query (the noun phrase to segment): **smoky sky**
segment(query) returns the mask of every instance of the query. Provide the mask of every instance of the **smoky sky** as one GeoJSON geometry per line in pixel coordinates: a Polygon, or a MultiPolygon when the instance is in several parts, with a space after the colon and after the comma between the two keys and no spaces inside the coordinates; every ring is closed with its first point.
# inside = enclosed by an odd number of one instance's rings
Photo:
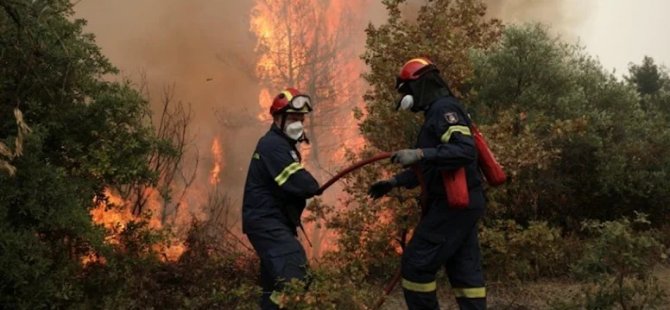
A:
{"type": "MultiPolygon", "coordinates": [[[[267,128],[259,124],[253,117],[260,112],[258,102],[259,82],[255,76],[256,55],[254,51],[256,38],[249,30],[249,13],[256,1],[250,0],[82,0],[75,6],[75,16],[89,20],[85,30],[96,35],[96,40],[103,52],[122,72],[122,76],[137,82],[144,75],[154,98],[160,97],[161,90],[168,85],[175,86],[175,98],[191,104],[193,112],[192,133],[194,139],[193,146],[199,149],[201,170],[208,170],[213,163],[209,152],[213,137],[220,137],[225,159],[222,181],[233,187],[234,192],[241,192],[240,187],[244,180],[247,165],[257,139],[267,128]]],[[[548,25],[553,32],[572,42],[578,41],[603,62],[606,68],[625,69],[627,62],[639,62],[644,55],[655,57],[659,63],[665,63],[670,51],[668,40],[663,33],[669,26],[664,14],[670,5],[662,0],[625,1],[597,0],[486,0],[490,16],[500,18],[506,23],[538,22],[548,25]]],[[[380,0],[352,0],[359,4],[358,14],[365,16],[359,26],[361,35],[368,21],[378,24],[384,21],[385,12],[380,0]]],[[[410,0],[407,5],[416,7],[426,0],[410,0]]],[[[360,40],[357,50],[362,50],[364,41],[360,40]]]]}
{"type": "MultiPolygon", "coordinates": [[[[96,35],[96,40],[103,52],[122,72],[122,77],[138,82],[144,77],[151,92],[154,109],[158,108],[157,101],[166,86],[173,86],[175,99],[190,104],[193,114],[191,129],[193,140],[191,147],[198,150],[200,176],[198,182],[205,183],[214,160],[209,151],[214,137],[220,139],[223,151],[224,165],[221,180],[235,199],[240,199],[247,166],[257,139],[268,129],[254,118],[260,111],[258,101],[260,88],[255,73],[256,55],[254,51],[257,37],[249,31],[249,12],[256,2],[252,0],[234,1],[212,0],[82,0],[75,7],[76,16],[89,20],[85,30],[96,35]]],[[[564,12],[564,8],[552,1],[539,1],[489,0],[492,14],[498,17],[522,20],[531,16],[544,16],[545,20],[560,21],[562,25],[572,23],[564,12]]],[[[378,24],[384,21],[386,13],[381,1],[367,0],[353,0],[359,8],[355,13],[367,17],[361,19],[359,40],[354,47],[359,55],[364,45],[364,30],[368,21],[378,24]]],[[[416,7],[424,1],[410,0],[407,5],[416,7]]],[[[186,165],[193,162],[196,158],[189,158],[186,165]]]]}
{"type": "MultiPolygon", "coordinates": [[[[196,182],[207,182],[207,171],[214,165],[210,149],[213,138],[218,137],[223,145],[224,159],[224,171],[229,174],[221,177],[227,186],[239,186],[245,175],[237,176],[242,173],[241,157],[250,152],[249,139],[261,132],[253,122],[240,122],[240,118],[257,113],[258,85],[255,76],[254,36],[249,32],[249,14],[253,1],[177,0],[84,0],[75,5],[76,17],[88,19],[86,30],[96,35],[96,41],[110,61],[121,70],[121,76],[137,83],[144,78],[149,86],[154,110],[157,106],[164,87],[174,87],[174,99],[189,104],[192,110],[191,134],[193,141],[189,146],[192,151],[198,150],[200,176],[196,182]],[[239,128],[231,129],[225,128],[224,122],[234,119],[239,128]]],[[[185,166],[193,166],[195,153],[191,153],[185,166]]]]}

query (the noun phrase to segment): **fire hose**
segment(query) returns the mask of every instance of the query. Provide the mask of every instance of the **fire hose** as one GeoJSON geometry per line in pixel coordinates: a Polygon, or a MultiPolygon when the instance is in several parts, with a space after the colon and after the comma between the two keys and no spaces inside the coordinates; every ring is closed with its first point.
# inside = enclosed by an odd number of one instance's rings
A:
{"type": "MultiPolygon", "coordinates": [[[[389,152],[382,152],[370,158],[357,162],[343,170],[334,176],[324,184],[318,189],[317,193],[322,193],[328,188],[344,176],[351,172],[371,163],[391,157],[392,154],[389,152]]],[[[310,247],[312,247],[311,241],[309,239],[301,223],[298,224],[305,238],[310,247]]]]}
{"type": "MultiPolygon", "coordinates": [[[[507,177],[502,167],[495,158],[482,134],[474,124],[471,124],[476,149],[479,155],[478,163],[487,182],[492,186],[499,186],[506,182],[507,177]]],[[[460,168],[454,172],[442,172],[443,181],[445,188],[445,192],[450,193],[448,202],[451,207],[464,208],[469,205],[469,196],[464,168],[460,168]]],[[[321,193],[335,182],[347,174],[368,164],[390,157],[392,153],[384,152],[376,155],[366,160],[360,161],[345,169],[333,177],[318,189],[321,193]]],[[[384,289],[384,293],[373,309],[379,309],[382,305],[387,297],[401,279],[401,271],[399,268],[391,280],[384,289]]],[[[422,211],[422,216],[426,215],[426,184],[419,167],[415,165],[412,168],[415,172],[422,190],[421,198],[419,199],[422,211]]]]}
{"type": "MultiPolygon", "coordinates": [[[[344,176],[353,171],[375,162],[381,160],[391,157],[391,152],[382,152],[370,158],[357,162],[343,170],[334,176],[319,188],[319,192],[323,192],[333,184],[344,176]]],[[[399,268],[389,283],[385,286],[384,291],[382,296],[373,309],[379,309],[383,304],[386,298],[391,292],[399,282],[401,278],[401,273],[399,268]]]]}
{"type": "Polygon", "coordinates": [[[357,162],[343,170],[334,176],[324,184],[320,187],[318,192],[323,192],[333,184],[347,174],[364,166],[377,161],[391,157],[391,152],[382,152],[370,158],[357,162]]]}

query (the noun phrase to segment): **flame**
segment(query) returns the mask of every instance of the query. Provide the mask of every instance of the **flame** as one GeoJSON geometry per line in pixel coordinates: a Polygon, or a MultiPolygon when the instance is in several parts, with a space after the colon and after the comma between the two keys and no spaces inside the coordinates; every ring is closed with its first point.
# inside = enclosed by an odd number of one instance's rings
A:
{"type": "Polygon", "coordinates": [[[107,230],[122,229],[134,218],[129,208],[124,207],[127,203],[118,195],[115,194],[108,188],[104,190],[104,194],[107,200],[107,203],[101,202],[96,202],[97,204],[95,208],[90,213],[93,221],[97,224],[102,224],[107,230]]]}
{"type": "Polygon", "coordinates": [[[222,152],[220,143],[218,137],[215,137],[212,143],[211,150],[214,161],[213,167],[210,173],[209,184],[216,186],[220,181],[220,175],[222,168],[222,152]]]}
{"type": "MultiPolygon", "coordinates": [[[[204,207],[207,203],[208,191],[219,186],[221,182],[220,178],[224,167],[223,160],[224,155],[220,138],[214,137],[210,148],[213,160],[213,166],[208,172],[208,183],[203,180],[190,191],[188,197],[184,197],[178,202],[179,208],[173,216],[173,222],[175,230],[188,230],[194,217],[200,220],[207,218],[207,214],[200,208],[192,209],[190,201],[198,207],[204,207]]],[[[100,201],[95,200],[96,206],[90,212],[93,222],[104,226],[107,230],[106,243],[120,245],[120,235],[128,224],[130,222],[139,218],[131,213],[131,202],[125,200],[111,189],[107,188],[104,192],[105,199],[100,201]]],[[[156,188],[147,188],[143,196],[148,198],[146,209],[152,214],[148,224],[149,228],[157,230],[164,228],[159,218],[165,206],[156,188]]],[[[153,250],[157,252],[164,261],[177,261],[187,249],[184,240],[169,240],[169,244],[161,243],[152,246],[153,250]]],[[[105,259],[96,253],[90,253],[81,259],[82,264],[105,263],[105,259]]]]}
{"type": "MultiPolygon", "coordinates": [[[[359,56],[363,51],[365,39],[363,30],[367,22],[363,15],[371,1],[352,0],[332,1],[308,0],[256,0],[250,14],[250,31],[256,35],[258,59],[256,65],[256,72],[261,84],[258,102],[259,113],[256,118],[261,122],[268,122],[272,119],[267,112],[271,104],[272,94],[286,87],[295,87],[313,98],[314,117],[305,123],[307,135],[311,141],[310,145],[301,145],[303,165],[319,179],[324,178],[346,165],[345,155],[347,150],[357,151],[363,148],[365,141],[358,131],[358,126],[352,111],[355,107],[363,109],[362,97],[365,85],[360,76],[365,67],[359,56]]],[[[310,240],[319,248],[314,255],[319,255],[326,249],[335,247],[327,241],[335,239],[332,232],[324,229],[320,231],[311,223],[305,226],[309,237],[317,236],[320,240],[310,240]]],[[[334,193],[338,190],[330,190],[325,199],[328,204],[337,203],[338,198],[334,193]]]]}
{"type": "Polygon", "coordinates": [[[364,44],[364,32],[357,30],[364,29],[367,22],[362,18],[356,18],[354,13],[364,12],[371,1],[349,0],[339,1],[301,0],[256,0],[250,15],[250,29],[257,37],[257,54],[256,72],[264,87],[260,90],[258,103],[260,110],[256,118],[262,122],[269,122],[271,118],[267,112],[271,104],[272,94],[288,86],[307,92],[315,100],[314,107],[319,123],[313,124],[320,131],[308,133],[317,146],[323,148],[323,153],[329,153],[329,157],[320,161],[319,166],[340,166],[344,163],[346,149],[356,151],[362,148],[364,141],[358,131],[357,122],[353,116],[352,110],[356,107],[363,108],[362,97],[365,85],[360,76],[365,67],[359,57],[364,44]]]}
{"type": "MultiPolygon", "coordinates": [[[[120,235],[128,224],[130,222],[138,218],[131,213],[128,200],[127,202],[119,195],[107,187],[104,191],[105,200],[100,201],[94,199],[96,206],[89,212],[94,223],[102,225],[107,231],[105,242],[118,245],[120,242],[120,235]]],[[[149,198],[148,206],[154,216],[149,219],[148,227],[152,229],[162,229],[162,224],[157,217],[159,205],[156,189],[148,188],[146,193],[149,198]]],[[[155,245],[154,249],[161,253],[164,259],[171,261],[177,260],[181,255],[185,251],[186,247],[182,241],[175,241],[169,247],[155,245]]],[[[100,256],[96,253],[90,253],[81,259],[82,264],[86,265],[95,262],[104,264],[106,262],[105,258],[100,256]]]]}

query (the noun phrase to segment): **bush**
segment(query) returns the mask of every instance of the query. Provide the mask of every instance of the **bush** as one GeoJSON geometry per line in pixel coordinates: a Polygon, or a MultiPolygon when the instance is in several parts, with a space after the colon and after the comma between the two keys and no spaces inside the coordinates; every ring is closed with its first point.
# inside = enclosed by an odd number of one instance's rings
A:
{"type": "Polygon", "coordinates": [[[242,250],[235,244],[232,236],[222,235],[218,238],[207,238],[202,223],[195,222],[188,234],[185,253],[176,261],[166,261],[158,250],[170,246],[171,238],[166,229],[158,231],[149,227],[146,221],[130,222],[121,233],[120,243],[115,246],[116,250],[97,263],[88,266],[84,279],[86,283],[86,300],[80,305],[86,308],[119,309],[145,309],[158,308],[203,309],[219,308],[234,309],[254,309],[261,290],[254,284],[258,273],[258,261],[251,251],[242,250]]]}
{"type": "Polygon", "coordinates": [[[656,232],[647,228],[650,224],[645,215],[638,214],[636,218],[632,221],[626,218],[620,220],[607,222],[591,221],[584,222],[583,227],[587,233],[593,234],[593,239],[587,240],[583,256],[572,267],[573,272],[577,277],[589,281],[584,287],[584,294],[575,298],[573,305],[588,309],[607,309],[617,307],[624,309],[632,309],[655,308],[663,304],[665,295],[657,280],[652,273],[655,265],[667,258],[662,244],[654,237],[656,232]]]}
{"type": "Polygon", "coordinates": [[[309,284],[307,289],[304,282],[295,280],[288,283],[284,290],[284,294],[280,298],[280,304],[288,309],[370,309],[379,296],[373,292],[381,290],[364,281],[357,281],[357,278],[352,278],[349,273],[337,268],[333,268],[324,264],[320,267],[314,268],[309,272],[308,279],[309,284]]]}
{"type": "Polygon", "coordinates": [[[513,280],[521,280],[536,279],[540,277],[552,277],[564,274],[569,270],[570,253],[575,253],[581,251],[576,246],[577,242],[571,242],[571,238],[564,238],[559,228],[549,227],[546,222],[530,222],[526,229],[512,220],[497,220],[489,227],[482,227],[480,238],[485,267],[488,278],[508,281],[513,280]]]}

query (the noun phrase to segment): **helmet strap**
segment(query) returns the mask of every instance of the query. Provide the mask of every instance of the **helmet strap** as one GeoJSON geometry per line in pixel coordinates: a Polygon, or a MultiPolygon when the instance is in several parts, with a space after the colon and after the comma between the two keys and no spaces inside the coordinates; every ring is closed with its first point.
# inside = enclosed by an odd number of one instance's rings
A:
{"type": "Polygon", "coordinates": [[[283,131],[285,130],[286,121],[287,117],[287,115],[286,113],[282,113],[281,115],[280,130],[283,131]]]}
{"type": "Polygon", "coordinates": [[[299,138],[298,142],[303,142],[309,145],[310,143],[310,142],[305,133],[303,131],[303,135],[299,138]]]}

